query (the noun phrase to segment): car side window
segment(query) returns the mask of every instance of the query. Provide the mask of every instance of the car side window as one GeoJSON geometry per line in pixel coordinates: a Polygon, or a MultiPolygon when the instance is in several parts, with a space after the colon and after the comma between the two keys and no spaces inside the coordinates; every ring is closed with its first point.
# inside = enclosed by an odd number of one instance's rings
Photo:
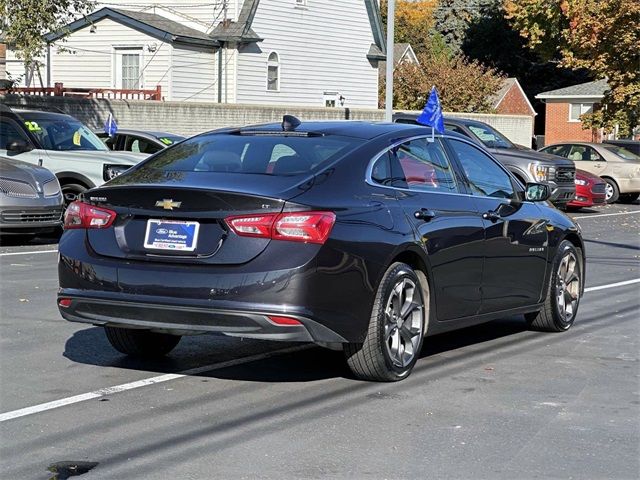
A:
{"type": "Polygon", "coordinates": [[[133,136],[128,136],[125,145],[125,150],[130,151],[136,153],[141,153],[152,154],[157,152],[161,150],[162,148],[153,144],[152,142],[141,137],[133,136]]]}
{"type": "Polygon", "coordinates": [[[582,145],[571,145],[570,152],[567,158],[574,161],[601,161],[602,157],[592,148],[588,146],[582,145]]]}
{"type": "Polygon", "coordinates": [[[420,138],[403,143],[392,149],[392,154],[394,154],[400,166],[409,189],[419,191],[457,192],[457,185],[454,172],[450,165],[440,140],[431,142],[424,138],[420,138]]]}
{"type": "Polygon", "coordinates": [[[569,149],[567,145],[557,145],[549,147],[548,147],[542,150],[543,152],[547,153],[564,157],[567,157],[567,153],[569,149]]]}
{"type": "Polygon", "coordinates": [[[473,195],[499,198],[516,199],[516,194],[510,176],[490,157],[479,149],[465,142],[457,140],[450,139],[449,143],[456,155],[458,160],[462,167],[468,180],[473,195]]]}
{"type": "Polygon", "coordinates": [[[18,127],[8,120],[0,120],[0,149],[6,150],[8,145],[16,141],[24,141],[28,142],[27,137],[20,131],[18,127]]]}
{"type": "Polygon", "coordinates": [[[372,166],[371,175],[372,181],[384,186],[399,188],[408,188],[407,182],[402,169],[398,162],[396,155],[390,150],[388,150],[378,158],[372,166]]]}
{"type": "Polygon", "coordinates": [[[467,137],[469,136],[462,128],[457,125],[445,123],[445,129],[448,130],[461,134],[467,137]]]}

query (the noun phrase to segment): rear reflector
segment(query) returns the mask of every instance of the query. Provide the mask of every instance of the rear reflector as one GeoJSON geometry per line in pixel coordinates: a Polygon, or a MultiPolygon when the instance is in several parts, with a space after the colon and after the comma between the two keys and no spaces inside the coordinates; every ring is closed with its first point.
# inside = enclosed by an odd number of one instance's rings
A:
{"type": "Polygon", "coordinates": [[[72,300],[73,299],[67,298],[62,298],[58,300],[58,305],[63,308],[67,308],[71,306],[72,300]]]}
{"type": "Polygon", "coordinates": [[[268,319],[273,323],[280,326],[298,326],[303,324],[295,318],[280,316],[268,316],[268,319]]]}
{"type": "Polygon", "coordinates": [[[337,218],[333,212],[307,211],[309,212],[293,212],[277,214],[260,214],[226,217],[226,222],[237,235],[292,241],[323,244],[327,239],[337,218]]]}
{"type": "Polygon", "coordinates": [[[111,210],[90,205],[79,201],[75,201],[70,204],[65,211],[63,228],[66,230],[71,229],[93,229],[108,228],[112,224],[118,214],[111,210]]]}

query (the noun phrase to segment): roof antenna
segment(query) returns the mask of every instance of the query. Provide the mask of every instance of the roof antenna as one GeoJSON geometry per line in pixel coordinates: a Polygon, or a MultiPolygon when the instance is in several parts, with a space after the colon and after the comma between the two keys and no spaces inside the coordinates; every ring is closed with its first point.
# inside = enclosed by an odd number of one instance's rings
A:
{"type": "Polygon", "coordinates": [[[299,119],[294,116],[290,115],[285,115],[283,116],[282,127],[283,131],[287,132],[288,131],[295,131],[295,129],[302,123],[299,119]]]}

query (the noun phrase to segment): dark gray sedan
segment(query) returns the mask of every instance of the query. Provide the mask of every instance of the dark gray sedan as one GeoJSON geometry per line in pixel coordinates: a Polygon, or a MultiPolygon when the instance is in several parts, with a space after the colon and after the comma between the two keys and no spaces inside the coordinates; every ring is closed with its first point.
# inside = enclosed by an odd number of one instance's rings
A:
{"type": "Polygon", "coordinates": [[[29,238],[37,234],[52,232],[60,226],[63,209],[63,199],[59,183],[54,174],[45,168],[17,160],[4,157],[0,157],[0,234],[4,240],[8,236],[29,238]]]}
{"type": "Polygon", "coordinates": [[[96,132],[96,135],[107,145],[110,150],[119,151],[126,151],[140,153],[153,154],[185,139],[186,137],[167,132],[134,130],[128,129],[119,129],[115,135],[111,136],[104,132],[96,132]]]}

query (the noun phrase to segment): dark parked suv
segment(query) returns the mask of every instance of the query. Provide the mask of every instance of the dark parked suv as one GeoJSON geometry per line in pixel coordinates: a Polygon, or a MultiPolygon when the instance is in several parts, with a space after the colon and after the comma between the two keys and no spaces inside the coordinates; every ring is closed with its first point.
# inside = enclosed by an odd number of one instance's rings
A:
{"type": "MultiPolygon", "coordinates": [[[[445,129],[456,132],[469,138],[476,143],[486,148],[519,180],[524,184],[528,182],[539,182],[549,185],[552,192],[550,200],[558,207],[563,207],[575,198],[575,167],[572,161],[553,155],[541,153],[525,147],[514,144],[498,131],[489,125],[479,121],[448,117],[444,119],[445,129]]],[[[408,113],[396,113],[394,117],[394,122],[416,124],[417,115],[408,113]]]]}

